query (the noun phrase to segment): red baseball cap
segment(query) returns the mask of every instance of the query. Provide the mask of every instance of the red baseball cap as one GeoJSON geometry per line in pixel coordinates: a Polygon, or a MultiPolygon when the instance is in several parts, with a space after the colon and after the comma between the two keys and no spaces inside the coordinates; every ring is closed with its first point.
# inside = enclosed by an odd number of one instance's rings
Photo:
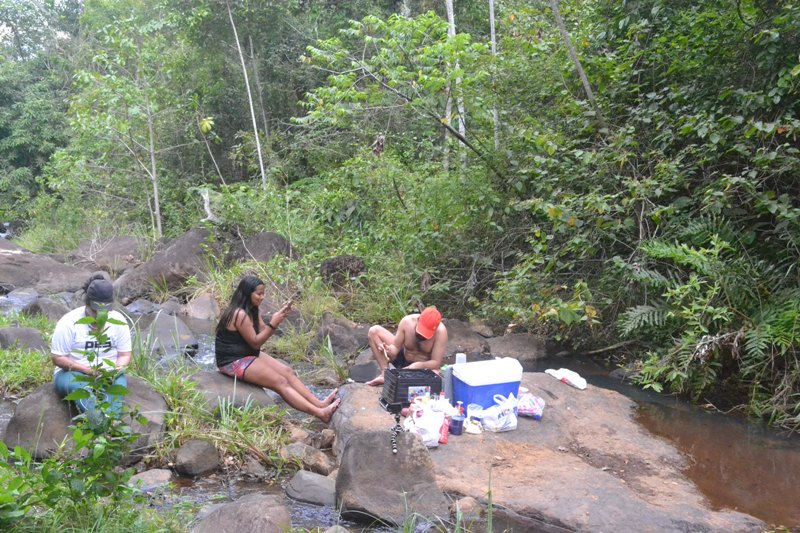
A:
{"type": "Polygon", "coordinates": [[[416,328],[417,333],[426,339],[432,338],[442,319],[441,313],[436,308],[431,306],[424,309],[420,314],[416,328]]]}

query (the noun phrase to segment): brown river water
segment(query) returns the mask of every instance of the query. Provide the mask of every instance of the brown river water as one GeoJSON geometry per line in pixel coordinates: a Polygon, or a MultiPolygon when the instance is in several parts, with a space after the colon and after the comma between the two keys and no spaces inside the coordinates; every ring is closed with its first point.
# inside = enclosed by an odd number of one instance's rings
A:
{"type": "Polygon", "coordinates": [[[754,516],[775,527],[781,526],[795,532],[800,533],[800,434],[788,435],[745,420],[739,416],[707,411],[675,397],[646,391],[608,376],[608,371],[590,360],[569,359],[547,366],[547,362],[536,364],[543,369],[556,365],[567,366],[581,374],[592,385],[615,390],[634,400],[639,405],[636,421],[650,432],[669,441],[687,458],[689,466],[685,473],[705,497],[713,510],[732,509],[754,516]]]}

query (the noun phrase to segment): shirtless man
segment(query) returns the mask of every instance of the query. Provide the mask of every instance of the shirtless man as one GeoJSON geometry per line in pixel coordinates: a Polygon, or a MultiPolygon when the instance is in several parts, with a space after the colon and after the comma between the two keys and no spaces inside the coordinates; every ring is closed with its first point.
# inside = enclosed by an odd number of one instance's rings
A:
{"type": "Polygon", "coordinates": [[[379,325],[372,326],[368,333],[368,339],[372,354],[381,369],[379,375],[366,384],[377,386],[384,384],[384,372],[390,362],[395,368],[430,369],[438,373],[442,364],[448,340],[446,327],[441,322],[441,313],[434,307],[427,307],[422,313],[406,315],[400,322],[395,335],[379,325]]]}

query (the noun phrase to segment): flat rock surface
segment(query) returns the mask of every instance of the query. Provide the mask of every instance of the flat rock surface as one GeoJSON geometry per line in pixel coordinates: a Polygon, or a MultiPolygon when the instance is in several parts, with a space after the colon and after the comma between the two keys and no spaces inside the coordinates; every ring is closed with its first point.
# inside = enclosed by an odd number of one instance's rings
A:
{"type": "MultiPolygon", "coordinates": [[[[708,507],[703,496],[682,472],[686,461],[671,444],[652,435],[635,422],[635,403],[619,393],[590,385],[585,391],[577,390],[543,373],[523,373],[522,385],[547,402],[542,420],[520,417],[515,432],[451,435],[448,444],[430,450],[440,488],[455,498],[468,495],[485,504],[490,488],[493,504],[532,519],[544,529],[561,528],[572,531],[641,532],[647,531],[760,532],[766,529],[765,524],[754,517],[733,511],[714,511],[708,507]]],[[[382,388],[353,383],[339,390],[344,402],[332,419],[337,431],[336,450],[340,457],[349,438],[357,432],[386,429],[386,447],[394,418],[378,405],[382,388]]]]}

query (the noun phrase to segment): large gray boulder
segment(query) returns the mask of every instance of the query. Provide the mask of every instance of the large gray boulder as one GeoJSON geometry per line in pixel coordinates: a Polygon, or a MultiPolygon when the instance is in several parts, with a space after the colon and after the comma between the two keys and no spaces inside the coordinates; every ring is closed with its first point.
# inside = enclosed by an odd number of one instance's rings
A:
{"type": "Polygon", "coordinates": [[[56,322],[71,309],[59,298],[55,299],[44,297],[39,297],[22,309],[22,313],[29,316],[36,316],[41,315],[53,322],[56,322]]]}
{"type": "Polygon", "coordinates": [[[448,337],[448,344],[446,350],[444,362],[450,364],[454,363],[454,354],[459,352],[467,355],[468,361],[473,361],[482,360],[490,358],[490,347],[487,339],[476,333],[471,329],[470,325],[462,321],[454,319],[443,319],[443,322],[447,329],[448,337]]]}
{"type": "Polygon", "coordinates": [[[193,356],[198,350],[199,342],[191,330],[179,317],[161,312],[150,315],[137,315],[133,317],[138,336],[141,340],[144,352],[148,354],[174,356],[178,354],[193,356]]]}
{"type": "Polygon", "coordinates": [[[171,470],[165,469],[151,469],[136,474],[132,476],[128,483],[129,486],[134,487],[143,492],[155,492],[161,489],[166,489],[172,480],[173,474],[171,470]]]}
{"type": "Polygon", "coordinates": [[[238,238],[232,243],[230,252],[228,257],[231,262],[254,261],[267,262],[279,255],[297,258],[297,253],[291,246],[288,240],[279,234],[271,232],[262,232],[242,239],[238,238]]]}
{"type": "Polygon", "coordinates": [[[208,229],[196,228],[189,231],[174,241],[164,250],[158,253],[148,262],[140,265],[126,272],[114,282],[117,298],[124,306],[140,297],[145,297],[155,292],[154,287],[164,290],[174,291],[182,287],[186,280],[193,275],[203,280],[208,259],[215,254],[216,242],[208,229]]]}
{"type": "Polygon", "coordinates": [[[81,288],[89,276],[89,270],[64,264],[46,256],[32,253],[4,239],[0,239],[0,293],[4,294],[20,288],[31,288],[42,294],[52,294],[64,291],[75,291],[81,288]]]}
{"type": "Polygon", "coordinates": [[[175,468],[178,473],[185,476],[195,476],[204,474],[215,470],[219,465],[219,454],[214,444],[207,440],[201,439],[191,439],[180,447],[176,453],[175,462],[175,468]]]}
{"type": "Polygon", "coordinates": [[[0,348],[6,349],[15,346],[32,351],[36,351],[49,352],[49,347],[44,338],[39,330],[34,328],[13,326],[13,327],[0,328],[0,348]]]}
{"type": "Polygon", "coordinates": [[[249,494],[235,501],[218,506],[191,529],[192,533],[284,533],[291,530],[291,517],[289,511],[283,504],[279,497],[266,494],[249,494]]]}
{"type": "MultiPolygon", "coordinates": [[[[46,383],[20,401],[8,425],[3,439],[7,446],[12,447],[19,445],[27,449],[37,459],[43,459],[53,454],[61,442],[67,439],[67,447],[72,447],[68,438],[71,434],[68,426],[72,424],[72,417],[79,413],[72,404],[59,398],[52,383],[46,383]]],[[[132,445],[130,456],[125,462],[131,462],[139,459],[163,438],[167,406],[162,396],[155,392],[142,380],[130,375],[127,377],[129,394],[125,396],[125,405],[138,409],[148,422],[143,427],[135,421],[131,426],[141,437],[132,445]]]]}
{"type": "Polygon", "coordinates": [[[77,249],[70,256],[71,261],[87,268],[103,270],[114,276],[118,276],[141,263],[143,247],[145,243],[139,238],[132,236],[116,236],[105,239],[88,239],[80,241],[77,249]]]}
{"type": "Polygon", "coordinates": [[[335,480],[326,476],[305,470],[300,470],[295,474],[286,487],[286,494],[290,497],[297,500],[318,505],[335,506],[336,501],[335,494],[335,480]]]}
{"type": "Polygon", "coordinates": [[[490,348],[492,357],[510,357],[518,360],[523,363],[536,361],[536,360],[554,356],[558,350],[555,344],[545,337],[526,333],[513,333],[497,337],[489,338],[488,341],[490,348]]]}
{"type": "MultiPolygon", "coordinates": [[[[495,518],[503,517],[503,527],[521,531],[555,531],[676,532],[680,531],[727,532],[762,532],[767,525],[752,516],[729,510],[714,510],[684,472],[686,460],[671,444],[651,434],[636,422],[636,403],[617,392],[591,386],[581,392],[543,373],[524,373],[521,384],[547,401],[542,420],[536,421],[520,416],[516,430],[500,433],[450,435],[448,443],[430,452],[438,485],[445,493],[469,496],[487,506],[486,494],[491,490],[495,518]]],[[[331,420],[337,434],[335,449],[341,455],[358,434],[385,428],[375,446],[389,449],[389,430],[394,423],[393,417],[378,405],[382,388],[351,383],[339,389],[342,404],[331,420]]]]}
{"type": "Polygon", "coordinates": [[[327,349],[327,340],[330,339],[330,347],[339,362],[343,364],[348,357],[355,354],[368,345],[368,326],[360,324],[326,313],[323,318],[313,344],[314,349],[319,350],[327,349]]]}
{"type": "Polygon", "coordinates": [[[302,442],[294,442],[281,449],[279,453],[282,458],[287,461],[294,461],[300,464],[302,468],[318,474],[327,476],[335,469],[336,465],[333,459],[320,450],[302,442]]]}
{"type": "Polygon", "coordinates": [[[276,405],[275,398],[262,388],[227,376],[215,370],[198,372],[188,379],[195,383],[197,388],[203,394],[206,411],[213,412],[217,410],[223,400],[236,407],[243,407],[247,401],[252,401],[256,406],[265,407],[276,405]]]}
{"type": "Polygon", "coordinates": [[[214,297],[211,293],[202,293],[187,303],[183,309],[184,314],[190,317],[205,320],[214,321],[218,319],[221,313],[219,305],[214,297]]]}
{"type": "Polygon", "coordinates": [[[364,383],[376,377],[380,373],[380,368],[374,358],[371,349],[367,348],[360,353],[356,358],[353,364],[349,367],[348,374],[349,378],[358,383],[364,383]]]}
{"type": "Polygon", "coordinates": [[[446,517],[449,513],[446,499],[436,482],[434,465],[429,452],[417,437],[406,432],[399,433],[397,441],[398,454],[392,454],[388,431],[373,431],[353,435],[349,440],[342,456],[336,482],[336,492],[337,504],[343,517],[363,520],[366,515],[390,524],[401,525],[414,514],[433,520],[437,517],[446,517]]]}

